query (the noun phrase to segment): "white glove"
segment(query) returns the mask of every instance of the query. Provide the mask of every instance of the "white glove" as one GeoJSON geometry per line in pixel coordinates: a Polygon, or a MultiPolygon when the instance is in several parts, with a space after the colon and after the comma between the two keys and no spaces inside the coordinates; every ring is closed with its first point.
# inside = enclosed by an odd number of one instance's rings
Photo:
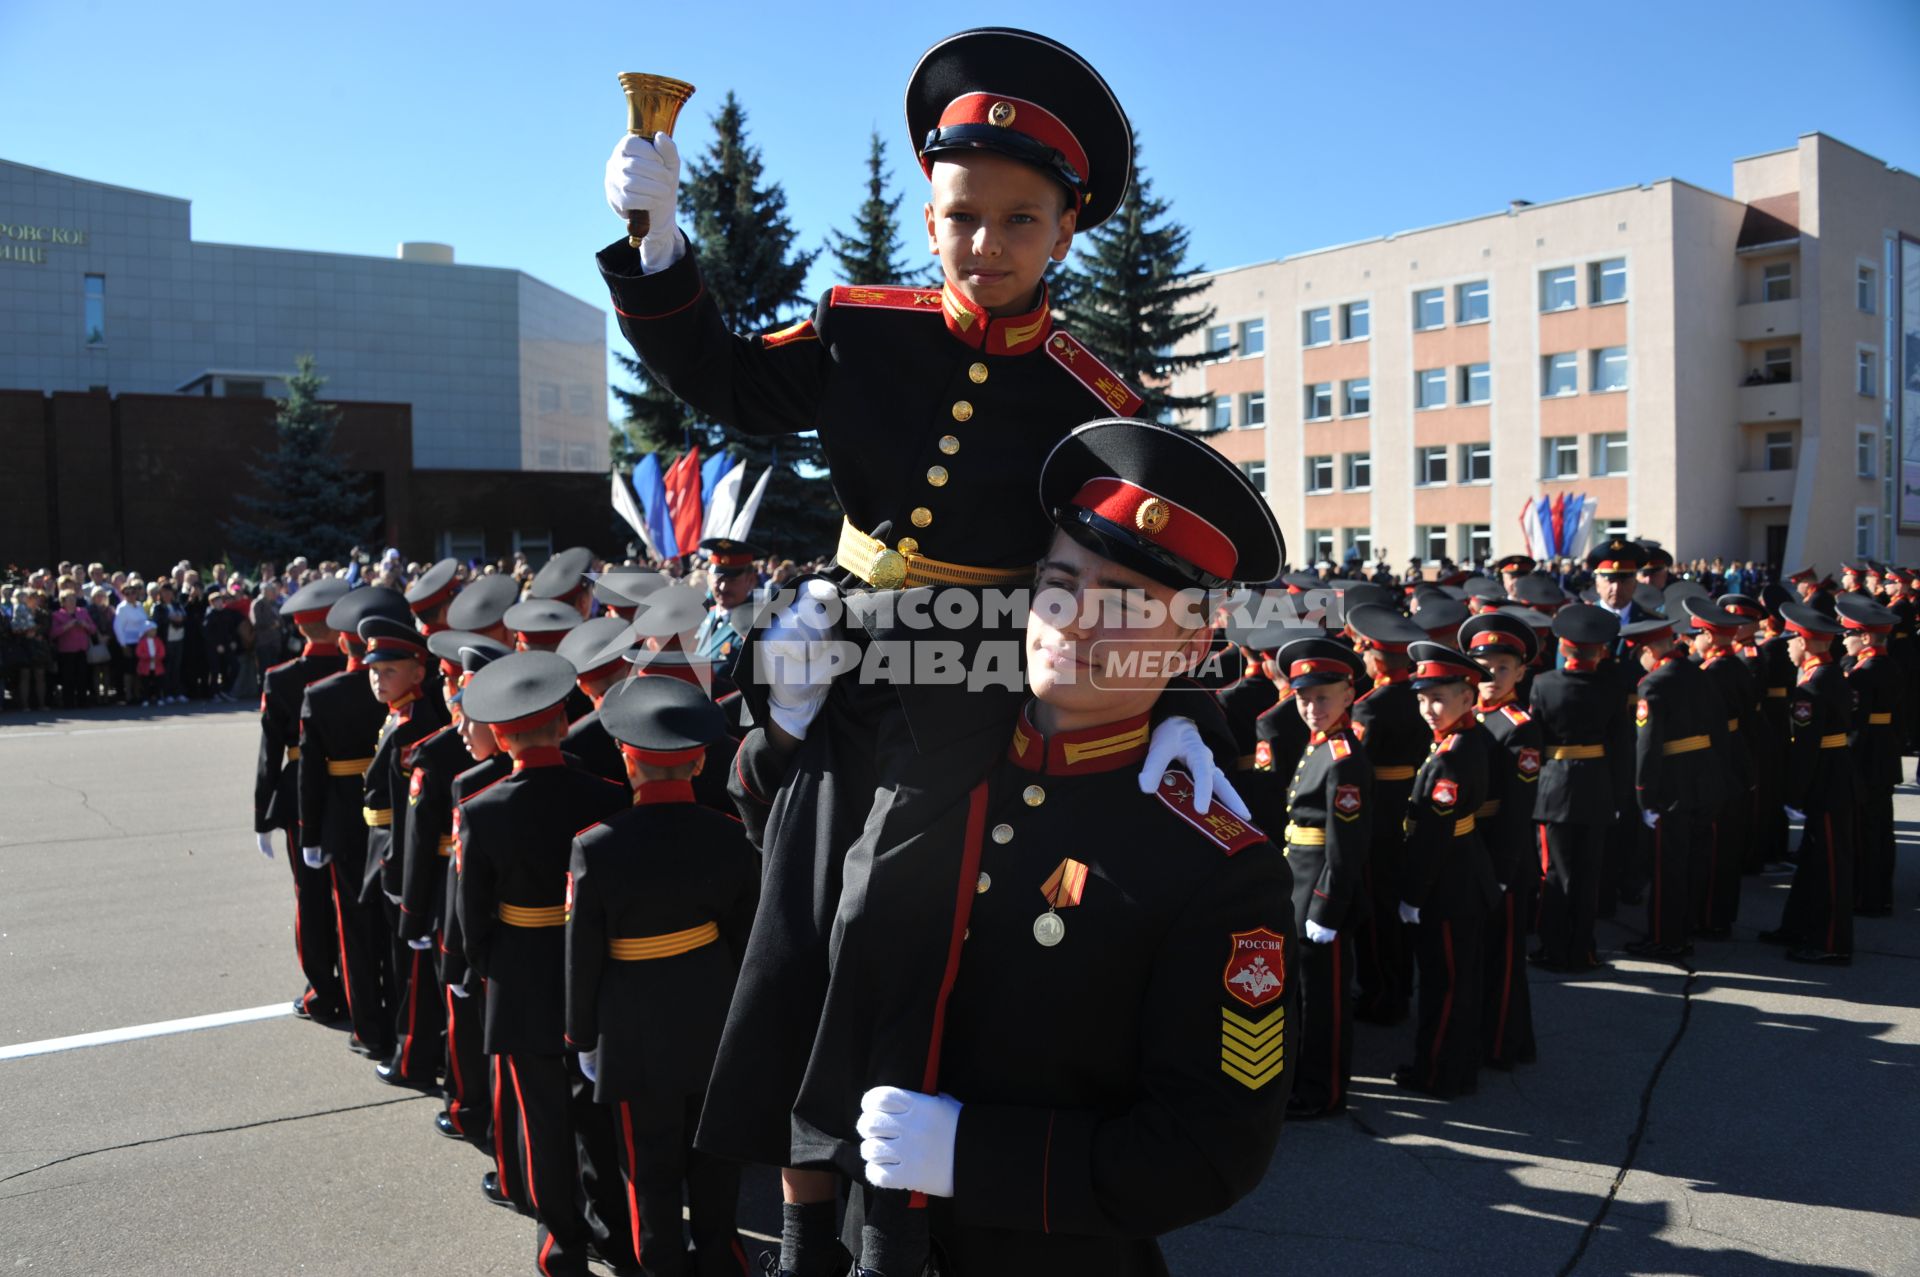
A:
{"type": "Polygon", "coordinates": [[[1420,924],[1420,910],[1404,901],[1398,905],[1398,914],[1401,921],[1407,924],[1420,924]]]}
{"type": "Polygon", "coordinates": [[[310,869],[319,869],[330,863],[330,856],[325,852],[324,847],[302,847],[302,859],[310,869]]]}
{"type": "Polygon", "coordinates": [[[1642,815],[1643,822],[1647,828],[1652,829],[1657,828],[1659,817],[1657,813],[1650,810],[1643,810],[1642,815]]]}
{"type": "Polygon", "coordinates": [[[874,1187],[922,1192],[930,1196],[951,1197],[954,1193],[954,1159],[961,1103],[947,1095],[934,1096],[893,1087],[876,1087],[864,1093],[856,1131],[863,1138],[859,1149],[866,1164],[866,1178],[874,1187]]]}
{"type": "Polygon", "coordinates": [[[1337,930],[1326,928],[1308,918],[1305,924],[1305,931],[1308,940],[1315,943],[1326,944],[1333,943],[1337,938],[1338,934],[1337,930]]]}
{"type": "Polygon", "coordinates": [[[775,617],[757,643],[756,672],[765,672],[770,704],[769,715],[777,725],[797,739],[803,739],[830,691],[833,678],[854,663],[851,647],[836,640],[834,615],[838,605],[837,593],[829,582],[815,577],[807,581],[790,608],[775,617]]]}
{"type": "Polygon", "coordinates": [[[413,939],[406,942],[410,949],[416,951],[425,951],[433,948],[433,941],[430,936],[417,939],[413,939]]]}
{"type": "Polygon", "coordinates": [[[271,860],[278,856],[272,844],[270,833],[263,832],[256,835],[256,843],[258,851],[265,857],[271,860]]]}
{"type": "Polygon", "coordinates": [[[647,211],[651,226],[639,249],[643,274],[659,273],[675,263],[685,252],[685,243],[676,225],[677,197],[680,162],[676,145],[670,135],[659,131],[651,139],[635,134],[624,135],[608,160],[605,172],[605,193],[611,209],[624,220],[631,212],[647,211]]]}
{"type": "Polygon", "coordinates": [[[469,991],[467,990],[463,981],[462,983],[447,986],[450,993],[457,997],[464,999],[469,997],[469,991]]]}
{"type": "Polygon", "coordinates": [[[1803,811],[1782,805],[1785,813],[1792,821],[1804,823],[1806,819],[1806,815],[1803,811]]]}
{"type": "Polygon", "coordinates": [[[579,1066],[584,1077],[590,1082],[597,1082],[597,1047],[595,1050],[578,1052],[578,1058],[579,1066]]]}
{"type": "Polygon", "coordinates": [[[1216,795],[1224,807],[1242,819],[1250,821],[1250,812],[1245,803],[1215,765],[1213,755],[1191,719],[1177,716],[1168,718],[1154,728],[1149,744],[1149,750],[1138,778],[1142,793],[1155,793],[1169,766],[1177,761],[1193,780],[1195,811],[1203,816],[1208,812],[1216,795]]]}

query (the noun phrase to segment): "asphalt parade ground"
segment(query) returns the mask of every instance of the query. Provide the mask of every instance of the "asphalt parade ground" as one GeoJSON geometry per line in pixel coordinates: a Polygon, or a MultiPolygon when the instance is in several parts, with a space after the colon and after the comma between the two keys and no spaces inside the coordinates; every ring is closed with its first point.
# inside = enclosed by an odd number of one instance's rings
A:
{"type": "MultiPolygon", "coordinates": [[[[339,1032],[297,1021],[285,1009],[301,987],[293,954],[290,871],[255,852],[248,818],[258,721],[250,711],[210,708],[0,720],[0,1269],[9,1272],[113,1274],[514,1274],[531,1271],[533,1224],[481,1199],[485,1157],[432,1131],[438,1101],[381,1085],[339,1032]]],[[[1902,851],[1895,918],[1859,920],[1851,969],[1798,967],[1752,937],[1777,922],[1787,876],[1750,877],[1733,942],[1700,945],[1690,970],[1624,958],[1599,977],[1532,976],[1540,1061],[1511,1074],[1485,1073],[1478,1095],[1448,1105],[1402,1095],[1385,1078],[1406,1055],[1411,1030],[1360,1027],[1353,1111],[1346,1117],[1289,1126],[1263,1187],[1225,1215],[1167,1238],[1176,1274],[1920,1274],[1920,791],[1904,784],[1896,800],[1902,851]]],[[[776,1227],[775,1184],[765,1172],[748,1176],[741,1222],[762,1235],[776,1227]]],[[[1638,908],[1601,935],[1611,950],[1637,937],[1638,908]]]]}

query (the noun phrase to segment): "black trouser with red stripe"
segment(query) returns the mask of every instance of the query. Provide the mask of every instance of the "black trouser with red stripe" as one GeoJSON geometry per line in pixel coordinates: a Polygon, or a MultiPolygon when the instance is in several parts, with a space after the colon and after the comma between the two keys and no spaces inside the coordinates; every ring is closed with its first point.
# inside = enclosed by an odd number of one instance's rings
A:
{"type": "Polygon", "coordinates": [[[1535,1060],[1536,1049],[1525,960],[1527,931],[1536,911],[1539,880],[1533,856],[1520,859],[1518,871],[1489,918],[1485,942],[1484,1056],[1487,1063],[1504,1068],[1535,1060]]]}
{"type": "Polygon", "coordinates": [[[1726,803],[1713,825],[1705,866],[1704,890],[1696,903],[1696,928],[1717,932],[1732,925],[1737,918],[1747,851],[1752,839],[1756,791],[1739,789],[1726,803]]]}
{"type": "Polygon", "coordinates": [[[299,839],[290,831],[282,831],[286,838],[287,854],[294,882],[296,911],[294,933],[296,954],[308,986],[302,1000],[309,1015],[319,1019],[338,1019],[347,1012],[346,991],[338,970],[340,953],[336,918],[332,896],[329,869],[310,869],[306,864],[298,845],[299,839]]]}
{"type": "Polygon", "coordinates": [[[1542,821],[1535,826],[1544,876],[1535,927],[1540,941],[1537,958],[1550,967],[1577,969],[1588,967],[1596,961],[1595,927],[1603,862],[1612,826],[1542,821]]]}
{"type": "Polygon", "coordinates": [[[395,1046],[389,1060],[395,1072],[411,1084],[427,1089],[436,1084],[444,1059],[445,1006],[432,949],[416,950],[401,938],[400,907],[395,901],[383,900],[388,929],[390,970],[395,974],[388,991],[394,1018],[392,1040],[395,1046]]]}
{"type": "Polygon", "coordinates": [[[517,1112],[517,1144],[528,1201],[537,1220],[536,1269],[547,1277],[586,1274],[590,1229],[579,1200],[578,1157],[570,1111],[573,1099],[566,1057],[556,1055],[510,1054],[498,1056],[503,1096],[510,1094],[517,1112]]]}
{"type": "MultiPolygon", "coordinates": [[[[532,1215],[533,1207],[526,1171],[528,1165],[521,1137],[520,1112],[506,1056],[490,1055],[485,1057],[491,1098],[490,1123],[495,1168],[500,1192],[512,1200],[521,1213],[532,1215]]],[[[484,1008],[484,989],[477,990],[469,1002],[475,1011],[476,1031],[484,1008]]]]}
{"type": "Polygon", "coordinates": [[[1888,788],[1869,794],[1858,807],[1855,843],[1857,855],[1854,906],[1862,912],[1882,913],[1893,906],[1893,886],[1896,852],[1892,790],[1888,788]]]}
{"type": "Polygon", "coordinates": [[[393,1023],[387,999],[391,978],[387,920],[381,906],[360,901],[365,853],[346,864],[337,855],[329,864],[334,909],[339,938],[340,964],[355,1038],[381,1058],[393,1048],[393,1023]]]}
{"type": "Polygon", "coordinates": [[[1650,832],[1651,869],[1647,899],[1647,942],[1664,946],[1682,946],[1688,944],[1695,903],[1704,894],[1706,870],[1713,838],[1713,821],[1708,813],[1686,810],[1661,813],[1650,832]]]}
{"type": "Polygon", "coordinates": [[[1423,912],[1421,922],[1411,927],[1418,973],[1418,1019],[1415,1035],[1414,1077],[1418,1086],[1445,1097],[1473,1092],[1482,1055],[1482,966],[1485,926],[1478,905],[1442,914],[1423,912]]]}
{"type": "Polygon", "coordinates": [[[1808,810],[1791,887],[1780,929],[1811,949],[1847,956],[1852,954],[1855,844],[1852,804],[1837,804],[1832,810],[1808,810]]]}
{"type": "Polygon", "coordinates": [[[1352,1071],[1353,1019],[1346,985],[1352,973],[1354,938],[1344,928],[1333,943],[1325,944],[1305,940],[1303,926],[1301,940],[1296,951],[1302,983],[1302,1033],[1293,1056],[1294,1086],[1289,1107],[1332,1112],[1345,1107],[1352,1071]]]}
{"type": "Polygon", "coordinates": [[[617,1156],[625,1189],[633,1252],[650,1277],[680,1277],[690,1271],[698,1277],[745,1277],[749,1265],[736,1228],[740,1173],[738,1164],[703,1152],[692,1146],[704,1096],[641,1097],[611,1105],[617,1156]],[[696,1251],[693,1264],[688,1265],[681,1218],[683,1183],[690,1232],[696,1251]]]}
{"type": "MultiPolygon", "coordinates": [[[[1359,989],[1353,1012],[1363,1020],[1395,1022],[1404,1017],[1412,991],[1410,942],[1404,925],[1398,917],[1400,862],[1404,854],[1404,838],[1398,829],[1382,830],[1380,825],[1398,822],[1377,821],[1372,846],[1363,873],[1362,889],[1371,901],[1368,919],[1355,928],[1353,959],[1359,989]]],[[[1379,811],[1398,812],[1405,809],[1407,786],[1399,786],[1399,801],[1381,793],[1385,786],[1376,786],[1375,796],[1379,811]]]]}
{"type": "Polygon", "coordinates": [[[488,1059],[484,1052],[483,1023],[485,995],[484,980],[470,972],[466,978],[474,992],[462,999],[445,986],[441,986],[446,1008],[446,1065],[445,1090],[447,1116],[462,1135],[482,1148],[492,1150],[491,1102],[488,1059]]]}

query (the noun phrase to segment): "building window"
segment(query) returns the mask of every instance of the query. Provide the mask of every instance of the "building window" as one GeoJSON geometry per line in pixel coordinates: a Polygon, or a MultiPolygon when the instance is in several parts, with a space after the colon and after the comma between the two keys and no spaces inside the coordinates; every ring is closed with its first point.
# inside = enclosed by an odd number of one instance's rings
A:
{"type": "Polygon", "coordinates": [[[1332,340],[1331,315],[1329,308],[1315,308],[1303,313],[1303,345],[1314,346],[1328,344],[1332,340]]]}
{"type": "Polygon", "coordinates": [[[452,557],[467,565],[483,561],[486,559],[484,532],[476,529],[448,530],[441,534],[438,558],[452,557]]]}
{"type": "Polygon", "coordinates": [[[85,276],[84,287],[84,312],[83,329],[85,345],[90,347],[104,345],[106,340],[104,299],[105,281],[104,275],[90,274],[85,276]]]}
{"type": "Polygon", "coordinates": [[[592,467],[592,455],[590,446],[585,444],[568,444],[567,449],[567,468],[571,470],[583,471],[592,467]]]}
{"type": "Polygon", "coordinates": [[[537,448],[536,470],[557,470],[561,468],[562,451],[559,443],[552,441],[541,441],[537,448]]]}
{"type": "Polygon", "coordinates": [[[1447,481],[1447,448],[1442,446],[1416,448],[1414,479],[1416,486],[1429,486],[1444,485],[1447,481]]]}
{"type": "Polygon", "coordinates": [[[1578,390],[1578,354],[1574,352],[1564,352],[1545,356],[1542,360],[1543,370],[1542,394],[1547,397],[1576,394],[1578,390]]]}
{"type": "Polygon", "coordinates": [[[543,383],[538,384],[537,391],[538,411],[542,414],[556,414],[560,412],[562,399],[560,386],[555,383],[543,383]]]}
{"type": "Polygon", "coordinates": [[[550,530],[536,533],[516,530],[512,533],[511,544],[513,554],[524,554],[529,564],[537,568],[543,565],[553,552],[552,546],[553,538],[550,530]]]}
{"type": "Polygon", "coordinates": [[[1624,259],[1616,258],[1593,263],[1590,267],[1589,286],[1589,305],[1595,305],[1623,301],[1626,296],[1626,268],[1624,259]]]}
{"type": "Polygon", "coordinates": [[[223,380],[223,397],[236,398],[266,398],[266,382],[260,379],[228,379],[223,380]]]}
{"type": "Polygon", "coordinates": [[[1362,416],[1370,414],[1370,379],[1362,378],[1343,382],[1344,416],[1362,416]]]}
{"type": "Polygon", "coordinates": [[[1859,395],[1872,397],[1877,395],[1877,353],[1870,348],[1862,347],[1857,351],[1857,364],[1856,387],[1859,395]]]}
{"type": "Polygon", "coordinates": [[[1459,528],[1458,544],[1460,548],[1462,561],[1469,563],[1483,561],[1491,557],[1491,530],[1489,524],[1462,524],[1459,528]]]}
{"type": "Polygon", "coordinates": [[[1242,428],[1249,428],[1265,426],[1265,396],[1263,392],[1250,392],[1240,396],[1240,415],[1242,428]]]}
{"type": "Polygon", "coordinates": [[[1490,294],[1489,283],[1485,280],[1457,285],[1455,299],[1455,324],[1466,324],[1486,321],[1490,316],[1490,294]]]}
{"type": "Polygon", "coordinates": [[[1628,358],[1626,347],[1611,347],[1595,350],[1592,354],[1591,388],[1594,392],[1623,390],[1628,386],[1628,358]]]}
{"type": "Polygon", "coordinates": [[[1591,475],[1598,477],[1624,475],[1628,469],[1628,439],[1624,432],[1597,434],[1591,436],[1591,475]]]}
{"type": "Polygon", "coordinates": [[[1598,526],[1597,539],[1603,542],[1616,537],[1625,537],[1627,526],[1625,520],[1616,518],[1609,518],[1601,523],[1596,516],[1598,526]]]}
{"type": "Polygon", "coordinates": [[[1242,322],[1239,326],[1239,355],[1243,358],[1264,354],[1264,319],[1255,319],[1242,322]]]}
{"type": "Polygon", "coordinates": [[[1369,452],[1347,453],[1344,458],[1345,472],[1345,488],[1350,491],[1363,491],[1371,488],[1371,457],[1369,452]]]}
{"type": "Polygon", "coordinates": [[[1262,460],[1242,462],[1240,467],[1255,491],[1264,495],[1266,491],[1266,479],[1267,463],[1262,460]]]}
{"type": "Polygon", "coordinates": [[[1491,443],[1475,443],[1464,443],[1459,445],[1459,481],[1464,484],[1486,483],[1491,482],[1491,443]]]}
{"type": "Polygon", "coordinates": [[[1370,303],[1365,300],[1346,304],[1341,307],[1342,340],[1357,340],[1367,338],[1370,334],[1370,303]]]}
{"type": "Polygon", "coordinates": [[[1856,512],[1855,555],[1864,558],[1873,556],[1879,552],[1877,531],[1878,519],[1878,511],[1871,509],[1861,509],[1856,512]]]}
{"type": "Polygon", "coordinates": [[[1369,562],[1373,555],[1371,531],[1366,528],[1349,528],[1344,530],[1344,554],[1347,561],[1369,562]]]}
{"type": "Polygon", "coordinates": [[[1425,289],[1415,293],[1413,299],[1413,325],[1416,330],[1427,330],[1445,326],[1444,289],[1425,289]]]}
{"type": "Polygon", "coordinates": [[[1783,301],[1792,299],[1792,264],[1783,262],[1763,266],[1761,291],[1763,302],[1783,301]]]}
{"type": "Polygon", "coordinates": [[[1334,553],[1334,538],[1331,529],[1309,529],[1305,533],[1310,563],[1330,562],[1334,553]]]}
{"type": "Polygon", "coordinates": [[[1309,421],[1330,418],[1333,412],[1332,382],[1310,384],[1305,389],[1304,415],[1309,421]]]}
{"type": "Polygon", "coordinates": [[[1444,369],[1419,370],[1416,374],[1416,407],[1421,409],[1443,407],[1447,404],[1447,375],[1444,369]]]}
{"type": "Polygon", "coordinates": [[[1334,486],[1334,472],[1333,457],[1328,455],[1306,457],[1305,468],[1305,481],[1306,491],[1310,493],[1330,492],[1334,486]]]}
{"type": "Polygon", "coordinates": [[[1789,348],[1768,348],[1763,353],[1761,373],[1763,381],[1768,384],[1781,384],[1793,381],[1793,350],[1789,348]]]}
{"type": "Polygon", "coordinates": [[[1232,425],[1233,413],[1232,397],[1228,395],[1218,395],[1213,398],[1209,412],[1209,428],[1216,431],[1230,429],[1232,425]]]}
{"type": "Polygon", "coordinates": [[[1232,348],[1232,339],[1231,328],[1226,325],[1210,327],[1207,331],[1205,352],[1207,357],[1205,362],[1211,363],[1223,361],[1230,356],[1232,348]]]}
{"type": "Polygon", "coordinates": [[[1443,525],[1418,525],[1415,530],[1415,543],[1420,558],[1429,561],[1437,561],[1447,557],[1447,528],[1443,525]]]}
{"type": "Polygon", "coordinates": [[[1876,314],[1877,304],[1876,271],[1870,266],[1859,266],[1856,275],[1856,307],[1862,312],[1868,314],[1876,314]]]}
{"type": "Polygon", "coordinates": [[[1579,442],[1576,436],[1543,437],[1542,444],[1543,455],[1542,474],[1544,479],[1552,480],[1578,477],[1579,442]]]}
{"type": "Polygon", "coordinates": [[[1877,460],[1879,449],[1879,431],[1872,427],[1860,427],[1857,433],[1856,450],[1856,472],[1858,477],[1870,479],[1875,477],[1878,469],[1877,460]]]}
{"type": "Polygon", "coordinates": [[[1794,434],[1790,431],[1768,432],[1763,439],[1764,470],[1775,472],[1792,470],[1794,466],[1794,434]]]}
{"type": "Polygon", "coordinates": [[[1543,313],[1573,308],[1577,304],[1575,268],[1570,266],[1540,272],[1540,308],[1543,313]]]}
{"type": "Polygon", "coordinates": [[[1483,404],[1489,402],[1491,381],[1489,364],[1477,363],[1459,367],[1459,402],[1463,404],[1483,404]]]}

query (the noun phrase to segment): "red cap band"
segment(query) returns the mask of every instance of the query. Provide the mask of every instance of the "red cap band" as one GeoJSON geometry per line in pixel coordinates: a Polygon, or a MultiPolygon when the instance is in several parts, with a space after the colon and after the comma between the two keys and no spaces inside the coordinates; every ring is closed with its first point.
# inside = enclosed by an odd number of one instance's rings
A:
{"type": "Polygon", "coordinates": [[[297,625],[323,623],[331,610],[331,606],[314,609],[301,610],[291,613],[291,619],[297,625]]]}
{"type": "Polygon", "coordinates": [[[566,705],[563,701],[535,713],[522,718],[501,722],[497,722],[490,725],[496,733],[516,735],[534,730],[555,720],[564,718],[566,705]]]}
{"type": "Polygon", "coordinates": [[[1509,647],[1517,651],[1523,652],[1527,649],[1524,641],[1517,636],[1500,630],[1483,630],[1473,635],[1470,645],[1472,649],[1495,646],[1509,647]]]}
{"type": "Polygon", "coordinates": [[[1478,669],[1449,662],[1430,661],[1417,663],[1413,676],[1417,679],[1465,679],[1477,682],[1483,677],[1482,672],[1478,669]]]}
{"type": "MultiPolygon", "coordinates": [[[[942,113],[937,126],[942,129],[962,125],[993,125],[1033,139],[1059,152],[1084,183],[1091,177],[1087,152],[1063,121],[1040,105],[1025,99],[975,91],[955,98],[942,113]]],[[[921,162],[923,170],[930,176],[932,161],[923,155],[921,162]]]]}
{"type": "Polygon", "coordinates": [[[1299,660],[1292,662],[1289,668],[1289,678],[1312,674],[1335,674],[1351,679],[1353,675],[1352,668],[1344,662],[1336,659],[1322,658],[1299,660]]]}
{"type": "Polygon", "coordinates": [[[663,768],[679,766],[703,758],[706,752],[706,746],[699,746],[677,751],[656,751],[642,749],[623,742],[619,746],[624,757],[640,763],[663,768]]]}
{"type": "Polygon", "coordinates": [[[1231,579],[1238,555],[1230,539],[1222,531],[1196,513],[1168,499],[1112,476],[1089,480],[1069,503],[1105,518],[1216,578],[1231,579]]]}

